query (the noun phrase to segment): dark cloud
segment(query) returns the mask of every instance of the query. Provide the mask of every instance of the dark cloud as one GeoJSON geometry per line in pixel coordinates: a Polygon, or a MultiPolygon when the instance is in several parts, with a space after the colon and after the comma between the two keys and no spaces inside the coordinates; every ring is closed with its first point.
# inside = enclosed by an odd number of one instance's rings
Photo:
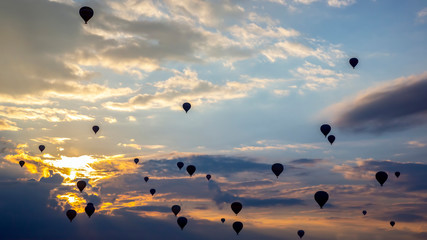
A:
{"type": "Polygon", "coordinates": [[[315,164],[323,162],[323,159],[295,159],[297,160],[293,160],[288,163],[293,164],[311,165],[315,165],[315,164]]]}
{"type": "MultiPolygon", "coordinates": [[[[337,111],[341,111],[336,118],[335,125],[341,128],[355,131],[380,133],[392,130],[401,130],[406,129],[423,124],[427,121],[427,87],[427,73],[424,74],[397,79],[389,83],[373,89],[361,94],[351,101],[341,103],[335,106],[341,108],[337,111]]],[[[332,110],[335,109],[333,105],[332,110]]]]}
{"type": "Polygon", "coordinates": [[[64,179],[60,174],[53,174],[53,172],[54,171],[50,170],[50,176],[45,178],[46,177],[41,177],[40,180],[40,182],[48,183],[52,184],[56,184],[58,185],[62,183],[64,179]]]}

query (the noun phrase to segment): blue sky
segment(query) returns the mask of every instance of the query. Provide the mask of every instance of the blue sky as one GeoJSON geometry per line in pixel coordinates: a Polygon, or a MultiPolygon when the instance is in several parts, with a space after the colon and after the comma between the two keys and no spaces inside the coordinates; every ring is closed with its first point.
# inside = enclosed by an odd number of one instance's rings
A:
{"type": "Polygon", "coordinates": [[[224,239],[233,237],[232,222],[242,221],[244,226],[239,239],[296,239],[299,228],[306,231],[305,239],[362,239],[374,235],[379,239],[425,239],[425,205],[427,193],[424,182],[426,169],[427,74],[426,69],[427,5],[425,1],[297,0],[223,0],[213,1],[191,0],[176,1],[168,0],[83,1],[71,0],[8,0],[0,2],[1,55],[0,88],[0,184],[2,199],[0,209],[6,216],[0,225],[6,239],[33,239],[118,238],[134,239],[142,234],[157,239],[211,239],[213,232],[224,239]],[[169,208],[178,203],[190,222],[181,232],[169,208]],[[331,198],[321,212],[312,197],[319,190],[328,190],[331,198]],[[330,123],[337,141],[331,146],[318,129],[324,123],[330,123]],[[83,5],[94,8],[94,16],[86,25],[77,13],[83,5]],[[192,178],[175,166],[178,161],[195,165],[198,169],[192,178]],[[382,189],[375,180],[375,173],[380,170],[389,172],[389,180],[382,189]],[[238,200],[244,204],[242,214],[234,217],[228,205],[238,200]],[[276,162],[284,163],[285,170],[277,180],[269,168],[276,162]],[[87,202],[93,202],[97,210],[90,220],[83,212],[87,202]],[[64,214],[71,207],[79,213],[70,225],[64,214]],[[88,180],[88,187],[80,194],[74,184],[79,180],[88,180]],[[183,102],[191,102],[192,108],[186,115],[182,108],[183,102]],[[359,63],[354,70],[347,61],[357,56],[359,63]],[[90,130],[94,124],[101,127],[96,135],[90,130]],[[41,143],[47,147],[43,154],[37,149],[41,143]],[[29,230],[18,233],[17,223],[29,230]],[[148,192],[151,187],[158,191],[153,198],[148,192]],[[207,172],[213,176],[211,182],[204,179],[207,172]],[[401,178],[395,179],[394,171],[401,171],[401,178]],[[360,213],[364,208],[369,212],[364,218],[360,213]],[[134,157],[141,159],[138,165],[133,164],[134,157]],[[143,181],[144,176],[151,176],[148,184],[143,181]],[[26,162],[22,169],[18,164],[21,159],[26,162]],[[396,220],[396,226],[391,228],[388,223],[396,220]],[[223,225],[219,221],[222,217],[227,219],[223,225]]]}

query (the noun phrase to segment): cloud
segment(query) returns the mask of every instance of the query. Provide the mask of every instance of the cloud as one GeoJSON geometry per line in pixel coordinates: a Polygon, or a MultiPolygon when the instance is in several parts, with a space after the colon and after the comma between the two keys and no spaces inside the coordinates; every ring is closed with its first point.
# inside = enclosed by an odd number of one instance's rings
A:
{"type": "Polygon", "coordinates": [[[0,131],[17,131],[21,129],[22,128],[17,127],[15,122],[10,121],[6,119],[0,119],[0,131]]]}
{"type": "Polygon", "coordinates": [[[331,114],[335,116],[334,125],[344,129],[360,132],[365,132],[382,133],[382,132],[403,130],[424,124],[427,120],[427,98],[425,93],[427,90],[427,73],[399,78],[385,83],[360,93],[355,97],[331,106],[324,111],[324,114],[331,114]]]}
{"type": "Polygon", "coordinates": [[[345,7],[351,5],[357,2],[355,1],[357,0],[328,0],[328,5],[332,7],[338,7],[336,8],[345,7]]]}
{"type": "Polygon", "coordinates": [[[80,114],[75,110],[42,107],[42,108],[21,107],[5,106],[0,106],[0,115],[11,119],[26,120],[44,120],[50,122],[61,122],[66,121],[64,122],[75,121],[90,121],[94,120],[94,118],[86,115],[80,114]]]}
{"type": "Polygon", "coordinates": [[[108,102],[104,104],[104,107],[112,110],[125,111],[133,111],[139,109],[164,108],[167,107],[177,110],[181,110],[181,106],[183,102],[189,102],[200,105],[201,103],[206,102],[210,103],[225,100],[246,97],[250,91],[256,88],[263,88],[265,83],[258,81],[249,80],[245,82],[239,82],[235,81],[226,83],[222,85],[218,85],[205,80],[198,79],[198,73],[190,69],[186,69],[182,72],[176,72],[176,75],[164,81],[156,82],[153,86],[157,88],[157,92],[153,94],[140,94],[129,99],[129,102],[108,102]]]}
{"type": "Polygon", "coordinates": [[[255,151],[276,150],[285,150],[283,151],[289,150],[302,151],[310,149],[319,149],[321,148],[317,146],[312,144],[275,144],[269,141],[265,140],[256,141],[259,146],[245,146],[237,147],[233,148],[236,150],[243,151],[255,151]]]}
{"type": "Polygon", "coordinates": [[[408,147],[413,148],[422,148],[426,146],[427,144],[419,142],[420,141],[408,141],[407,143],[408,147]]]}
{"type": "Polygon", "coordinates": [[[427,16],[427,8],[424,8],[418,12],[417,13],[417,17],[418,21],[423,22],[425,21],[425,17],[427,16]]]}
{"type": "Polygon", "coordinates": [[[299,164],[307,166],[311,166],[321,163],[325,162],[324,161],[323,159],[295,159],[297,160],[293,160],[288,163],[292,164],[296,164],[299,165],[299,164]]]}

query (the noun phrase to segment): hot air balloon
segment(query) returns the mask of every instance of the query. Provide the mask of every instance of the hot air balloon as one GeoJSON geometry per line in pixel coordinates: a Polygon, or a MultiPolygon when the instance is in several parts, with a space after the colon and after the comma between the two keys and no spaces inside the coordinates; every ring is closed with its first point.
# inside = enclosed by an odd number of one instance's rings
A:
{"type": "Polygon", "coordinates": [[[243,223],[238,221],[234,222],[232,226],[237,235],[238,235],[240,231],[241,231],[243,227],[243,223]]]}
{"type": "Polygon", "coordinates": [[[135,164],[138,164],[139,160],[140,159],[136,158],[134,160],[135,164]]]}
{"type": "Polygon", "coordinates": [[[80,7],[79,13],[82,18],[85,22],[86,25],[87,23],[93,16],[94,12],[92,8],[85,6],[81,8],[80,7]]]}
{"type": "Polygon", "coordinates": [[[152,196],[156,193],[156,190],[154,189],[150,189],[150,192],[152,196]]]}
{"type": "Polygon", "coordinates": [[[193,165],[188,165],[186,169],[190,176],[191,177],[194,173],[196,171],[196,167],[193,165]]]}
{"type": "Polygon", "coordinates": [[[187,102],[183,104],[183,109],[184,109],[186,113],[190,110],[191,106],[191,104],[187,102]]]}
{"type": "Polygon", "coordinates": [[[362,211],[363,215],[366,215],[368,213],[366,212],[368,211],[364,210],[362,211]]]}
{"type": "Polygon", "coordinates": [[[323,133],[325,137],[328,135],[331,130],[331,126],[327,124],[322,124],[324,125],[321,125],[320,129],[322,133],[323,133]]]}
{"type": "Polygon", "coordinates": [[[39,145],[39,149],[42,153],[45,149],[45,146],[43,145],[39,145]]]}
{"type": "Polygon", "coordinates": [[[182,230],[183,230],[187,223],[187,219],[184,217],[179,217],[178,219],[177,217],[177,222],[181,229],[182,230]]]}
{"type": "Polygon", "coordinates": [[[149,178],[150,177],[145,176],[147,177],[144,177],[144,181],[147,182],[148,182],[149,178]]]}
{"type": "Polygon", "coordinates": [[[395,221],[390,221],[390,224],[393,228],[395,224],[395,221]]]}
{"type": "Polygon", "coordinates": [[[353,70],[358,63],[358,59],[356,58],[351,58],[349,61],[350,64],[353,68],[353,70]]]}
{"type": "Polygon", "coordinates": [[[331,146],[335,140],[335,136],[333,135],[329,135],[328,137],[328,141],[330,142],[331,146]]]}
{"type": "Polygon", "coordinates": [[[68,210],[66,213],[66,215],[70,221],[71,223],[72,221],[76,216],[77,214],[78,213],[74,210],[68,210]]]}
{"type": "Polygon", "coordinates": [[[173,205],[171,208],[171,209],[175,216],[178,216],[176,215],[180,212],[181,208],[179,205],[173,205]]]}
{"type": "Polygon", "coordinates": [[[388,174],[387,173],[383,171],[378,171],[380,172],[377,172],[375,176],[377,181],[379,182],[382,187],[383,185],[386,181],[388,177],[388,174]]]}
{"type": "Polygon", "coordinates": [[[397,178],[399,178],[400,174],[401,173],[397,171],[398,172],[395,172],[396,179],[397,178]]]}
{"type": "Polygon", "coordinates": [[[276,163],[274,164],[273,164],[271,168],[273,172],[276,175],[277,179],[279,175],[283,172],[284,168],[284,166],[280,163],[276,163]]]}
{"type": "Polygon", "coordinates": [[[231,208],[233,212],[237,215],[242,209],[242,204],[239,202],[234,202],[231,204],[231,208]]]}
{"type": "Polygon", "coordinates": [[[225,218],[221,218],[221,222],[224,223],[225,222],[225,218]]]}
{"type": "Polygon", "coordinates": [[[89,218],[91,217],[91,216],[95,211],[95,209],[93,203],[88,203],[86,207],[85,206],[85,211],[89,218]]]}
{"type": "Polygon", "coordinates": [[[320,208],[322,209],[326,202],[328,201],[329,197],[328,193],[324,191],[319,191],[315,193],[314,197],[315,201],[319,204],[320,208]]]}
{"type": "Polygon", "coordinates": [[[21,169],[25,163],[25,161],[21,161],[23,160],[19,161],[19,165],[21,166],[21,169]]]}
{"type": "Polygon", "coordinates": [[[302,230],[298,230],[297,233],[297,234],[301,239],[304,235],[306,233],[302,230]]]}
{"type": "Polygon", "coordinates": [[[178,161],[177,166],[179,169],[180,171],[184,165],[184,163],[183,162],[179,162],[178,161]]]}
{"type": "Polygon", "coordinates": [[[99,130],[99,126],[96,126],[96,125],[92,127],[93,132],[96,134],[99,130]]]}
{"type": "Polygon", "coordinates": [[[77,182],[77,186],[81,193],[83,190],[86,186],[86,182],[81,180],[77,182]]]}
{"type": "Polygon", "coordinates": [[[208,181],[211,179],[211,175],[209,174],[207,174],[206,177],[208,181]]]}

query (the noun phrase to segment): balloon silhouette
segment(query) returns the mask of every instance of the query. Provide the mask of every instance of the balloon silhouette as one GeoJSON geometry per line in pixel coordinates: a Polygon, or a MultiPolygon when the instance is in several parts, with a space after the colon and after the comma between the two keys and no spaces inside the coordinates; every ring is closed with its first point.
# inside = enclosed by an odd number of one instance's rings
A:
{"type": "Polygon", "coordinates": [[[398,172],[395,172],[396,179],[397,178],[399,178],[400,174],[401,173],[397,171],[398,172]]]}
{"type": "Polygon", "coordinates": [[[243,228],[243,223],[238,221],[237,221],[235,222],[234,222],[232,226],[237,235],[239,234],[239,233],[243,228]]]}
{"type": "Polygon", "coordinates": [[[368,211],[364,210],[362,211],[363,215],[366,215],[368,213],[366,212],[368,211]]]}
{"type": "Polygon", "coordinates": [[[383,171],[378,171],[380,172],[377,172],[375,176],[377,181],[379,182],[382,187],[383,185],[386,181],[388,179],[388,175],[387,173],[383,171]]]}
{"type": "Polygon", "coordinates": [[[183,104],[183,109],[184,109],[186,113],[190,110],[191,106],[191,104],[187,102],[183,104]]]}
{"type": "Polygon", "coordinates": [[[242,209],[242,204],[239,202],[234,202],[231,204],[231,208],[233,212],[237,215],[242,209]]]}
{"type": "Polygon", "coordinates": [[[329,197],[328,193],[324,191],[319,191],[315,193],[314,198],[316,202],[317,202],[321,209],[322,209],[326,202],[328,201],[329,197]]]}
{"type": "Polygon", "coordinates": [[[150,177],[145,176],[147,177],[144,177],[144,181],[147,182],[148,182],[149,178],[150,177]]]}
{"type": "Polygon", "coordinates": [[[179,169],[180,171],[184,165],[184,163],[183,162],[179,162],[178,161],[177,166],[179,169]]]}
{"type": "Polygon", "coordinates": [[[152,196],[156,193],[156,190],[154,189],[150,189],[150,192],[152,196]]]}
{"type": "Polygon", "coordinates": [[[88,203],[86,207],[85,206],[85,211],[89,218],[91,217],[91,216],[95,211],[95,209],[93,203],[88,203]]]}
{"type": "Polygon", "coordinates": [[[221,218],[221,222],[224,223],[225,222],[225,218],[221,218]]]}
{"type": "Polygon", "coordinates": [[[183,230],[187,223],[187,219],[184,217],[179,217],[177,220],[178,225],[180,226],[181,230],[183,230]]]}
{"type": "Polygon", "coordinates": [[[353,70],[358,63],[358,59],[356,58],[351,58],[349,61],[350,64],[353,68],[353,70]]]}
{"type": "Polygon", "coordinates": [[[393,228],[395,224],[395,221],[390,221],[390,224],[393,228]]]}
{"type": "Polygon", "coordinates": [[[94,12],[92,8],[85,6],[81,8],[80,7],[79,13],[82,18],[85,22],[86,25],[87,23],[93,16],[94,12]]]}
{"type": "Polygon", "coordinates": [[[335,136],[333,135],[329,135],[328,137],[328,141],[330,142],[331,146],[335,140],[335,136]]]}
{"type": "Polygon", "coordinates": [[[81,180],[77,182],[77,186],[81,193],[83,190],[86,186],[86,182],[81,180]]]}
{"type": "Polygon", "coordinates": [[[298,230],[297,233],[297,234],[301,239],[304,235],[306,233],[302,230],[298,230]]]}
{"type": "Polygon", "coordinates": [[[99,126],[96,126],[96,125],[92,127],[93,132],[96,134],[99,130],[99,126]]]}
{"type": "Polygon", "coordinates": [[[211,175],[209,174],[207,174],[206,177],[208,181],[211,179],[211,175]]]}
{"type": "Polygon", "coordinates": [[[39,145],[39,149],[42,153],[45,149],[45,146],[43,145],[39,145]]]}
{"type": "Polygon", "coordinates": [[[25,161],[21,161],[23,160],[19,161],[19,165],[21,166],[21,169],[25,163],[25,161]]]}
{"type": "Polygon", "coordinates": [[[181,208],[179,205],[173,205],[171,208],[171,209],[175,216],[178,216],[176,215],[180,212],[181,208]]]}
{"type": "Polygon", "coordinates": [[[138,164],[139,160],[140,159],[136,158],[134,160],[135,164],[138,164]]]}
{"type": "Polygon", "coordinates": [[[279,175],[283,172],[284,168],[284,166],[280,163],[276,163],[274,164],[273,164],[271,168],[273,172],[276,175],[277,179],[279,175]]]}
{"type": "Polygon", "coordinates": [[[190,176],[191,177],[194,173],[196,171],[196,167],[193,165],[188,165],[186,169],[190,176]]]}
{"type": "Polygon", "coordinates": [[[327,124],[322,124],[324,125],[321,125],[320,129],[322,133],[323,133],[325,137],[328,135],[331,130],[331,126],[327,124]]]}
{"type": "Polygon", "coordinates": [[[78,213],[74,210],[68,210],[66,213],[66,215],[70,221],[71,223],[72,221],[76,216],[77,214],[78,213]]]}

